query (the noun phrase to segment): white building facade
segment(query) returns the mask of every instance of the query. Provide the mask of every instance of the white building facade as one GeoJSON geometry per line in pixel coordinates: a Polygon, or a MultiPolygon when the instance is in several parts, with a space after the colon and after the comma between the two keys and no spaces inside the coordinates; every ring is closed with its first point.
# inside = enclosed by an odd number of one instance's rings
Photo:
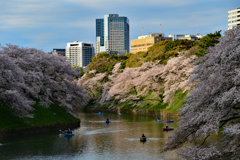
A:
{"type": "Polygon", "coordinates": [[[71,64],[72,65],[76,65],[85,68],[91,61],[92,63],[91,58],[95,56],[94,50],[93,43],[87,43],[75,41],[73,42],[67,43],[66,52],[66,56],[71,64]]]}
{"type": "Polygon", "coordinates": [[[194,35],[187,35],[189,34],[182,35],[178,34],[175,34],[167,36],[172,38],[172,40],[184,39],[191,40],[199,40],[205,36],[203,35],[198,34],[194,35]]]}
{"type": "Polygon", "coordinates": [[[228,11],[228,30],[233,28],[234,27],[239,26],[240,24],[240,8],[236,8],[238,9],[228,11]]]}

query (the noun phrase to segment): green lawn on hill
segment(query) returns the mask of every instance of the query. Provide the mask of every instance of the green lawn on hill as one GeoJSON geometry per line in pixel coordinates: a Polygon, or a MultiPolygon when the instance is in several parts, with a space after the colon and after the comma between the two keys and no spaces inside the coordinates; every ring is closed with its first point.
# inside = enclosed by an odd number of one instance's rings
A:
{"type": "Polygon", "coordinates": [[[79,120],[69,113],[67,113],[65,109],[59,106],[57,103],[51,104],[49,108],[44,107],[42,106],[38,103],[37,102],[34,106],[35,110],[32,113],[34,114],[34,118],[20,118],[13,113],[11,109],[2,105],[0,105],[0,132],[6,130],[17,130],[23,127],[38,125],[45,125],[54,123],[59,122],[59,123],[64,122],[68,122],[74,120],[79,120]]]}

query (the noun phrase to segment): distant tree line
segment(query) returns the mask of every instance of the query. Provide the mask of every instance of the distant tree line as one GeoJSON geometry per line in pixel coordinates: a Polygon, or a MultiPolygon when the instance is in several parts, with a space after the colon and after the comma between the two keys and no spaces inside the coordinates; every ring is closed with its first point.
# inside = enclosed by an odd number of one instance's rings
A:
{"type": "Polygon", "coordinates": [[[112,70],[115,65],[116,64],[120,62],[121,64],[120,69],[140,67],[144,62],[154,62],[159,61],[160,64],[162,64],[166,65],[169,59],[178,56],[178,52],[185,51],[189,50],[188,51],[189,56],[191,55],[195,55],[199,57],[203,56],[203,55],[207,54],[207,48],[211,46],[213,46],[219,42],[219,38],[221,37],[220,31],[216,31],[218,32],[208,34],[199,41],[186,40],[164,41],[159,42],[148,48],[148,51],[144,52],[139,52],[135,54],[130,53],[126,53],[126,55],[124,56],[105,53],[104,52],[98,53],[96,57],[92,57],[92,61],[87,67],[87,74],[90,78],[92,74],[89,74],[89,71],[94,70],[98,73],[106,73],[107,75],[111,75],[112,70]]]}

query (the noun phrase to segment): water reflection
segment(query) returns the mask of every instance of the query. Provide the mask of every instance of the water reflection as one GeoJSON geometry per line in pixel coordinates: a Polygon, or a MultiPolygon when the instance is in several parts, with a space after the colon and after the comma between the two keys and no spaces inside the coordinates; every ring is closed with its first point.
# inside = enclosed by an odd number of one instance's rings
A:
{"type": "MultiPolygon", "coordinates": [[[[179,159],[175,152],[165,153],[161,153],[161,148],[169,136],[174,131],[168,132],[163,132],[161,128],[165,127],[165,123],[160,123],[156,121],[158,117],[153,117],[133,115],[129,115],[125,114],[121,115],[110,113],[104,113],[103,115],[99,115],[96,113],[80,113],[81,123],[81,127],[75,130],[73,130],[74,136],[66,138],[63,134],[49,134],[4,140],[0,141],[4,145],[0,147],[0,159],[78,159],[143,159],[163,159],[170,160],[179,159]],[[142,136],[143,132],[148,139],[145,143],[140,142],[140,140],[135,138],[142,136]],[[107,117],[110,121],[110,124],[106,124],[107,117]]],[[[176,128],[176,117],[172,116],[175,122],[169,125],[171,127],[176,128]]]]}

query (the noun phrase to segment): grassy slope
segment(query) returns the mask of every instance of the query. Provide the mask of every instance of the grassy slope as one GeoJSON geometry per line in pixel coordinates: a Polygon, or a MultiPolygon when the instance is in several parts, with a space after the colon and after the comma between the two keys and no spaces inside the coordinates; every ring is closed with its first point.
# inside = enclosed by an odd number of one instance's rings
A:
{"type": "MultiPolygon", "coordinates": [[[[145,97],[142,97],[142,102],[141,106],[134,106],[131,104],[131,100],[127,100],[126,102],[122,103],[119,105],[118,106],[124,109],[140,109],[157,110],[165,110],[174,111],[178,111],[179,107],[180,109],[182,105],[184,100],[186,100],[186,95],[187,97],[188,92],[184,92],[180,90],[181,91],[177,91],[171,100],[166,103],[162,103],[160,98],[154,98],[154,94],[153,96],[151,92],[145,97]]],[[[110,103],[100,107],[106,108],[110,106],[112,104],[110,103]]]]}
{"type": "Polygon", "coordinates": [[[57,104],[55,103],[53,104],[48,108],[43,107],[37,103],[34,105],[35,111],[31,112],[34,114],[34,118],[20,118],[14,115],[10,108],[0,105],[0,132],[7,129],[17,129],[21,127],[31,126],[34,125],[49,124],[57,122],[67,122],[72,120],[76,120],[78,119],[65,111],[65,109],[64,109],[57,104]],[[55,112],[55,116],[54,114],[55,112]]]}
{"type": "Polygon", "coordinates": [[[177,91],[171,100],[170,100],[167,110],[174,111],[178,111],[178,109],[182,107],[183,101],[187,100],[186,99],[186,95],[187,97],[188,92],[184,92],[183,94],[183,91],[178,91],[178,93],[177,91]]]}

